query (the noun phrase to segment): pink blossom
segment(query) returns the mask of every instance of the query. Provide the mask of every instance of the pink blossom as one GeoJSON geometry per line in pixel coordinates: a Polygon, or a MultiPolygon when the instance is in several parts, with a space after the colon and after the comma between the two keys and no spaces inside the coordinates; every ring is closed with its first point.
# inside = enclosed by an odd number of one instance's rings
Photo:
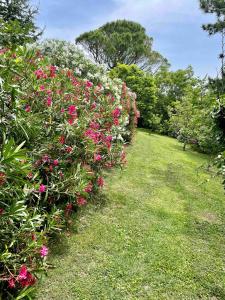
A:
{"type": "Polygon", "coordinates": [[[43,85],[40,86],[40,91],[44,91],[45,90],[45,86],[43,85]]]}
{"type": "Polygon", "coordinates": [[[89,182],[89,183],[84,190],[86,193],[90,193],[92,191],[93,187],[93,186],[92,182],[89,182]]]}
{"type": "Polygon", "coordinates": [[[46,257],[48,254],[48,248],[47,247],[43,245],[40,250],[40,254],[42,258],[46,257]]]}
{"type": "Polygon", "coordinates": [[[61,144],[65,144],[65,137],[64,136],[60,136],[59,139],[59,143],[61,144]]]}
{"type": "Polygon", "coordinates": [[[70,115],[74,115],[75,114],[77,109],[75,105],[70,105],[68,108],[68,112],[70,115]]]}
{"type": "Polygon", "coordinates": [[[59,162],[58,159],[55,159],[53,162],[54,166],[58,166],[59,162]]]}
{"type": "Polygon", "coordinates": [[[87,204],[87,203],[86,199],[82,197],[78,197],[77,200],[77,205],[79,206],[83,206],[87,204]]]}
{"type": "Polygon", "coordinates": [[[94,110],[95,109],[97,105],[96,102],[93,102],[91,106],[91,109],[94,110]]]}
{"type": "Polygon", "coordinates": [[[29,272],[27,272],[26,277],[27,278],[21,279],[19,277],[19,281],[22,287],[27,287],[35,284],[36,280],[36,278],[29,272]]]}
{"type": "Polygon", "coordinates": [[[61,113],[64,113],[65,111],[65,109],[63,107],[61,110],[61,113]]]}
{"type": "Polygon", "coordinates": [[[118,108],[117,108],[113,110],[113,117],[115,118],[119,118],[120,114],[121,114],[121,110],[118,108]]]}
{"type": "Polygon", "coordinates": [[[95,153],[94,156],[94,161],[98,161],[102,160],[102,156],[99,154],[95,153]]]}
{"type": "Polygon", "coordinates": [[[56,67],[51,65],[50,68],[50,77],[53,78],[56,76],[56,70],[57,68],[56,67]]]}
{"type": "Polygon", "coordinates": [[[39,192],[42,193],[44,193],[46,190],[46,186],[42,184],[41,184],[39,188],[39,192]]]}
{"type": "Polygon", "coordinates": [[[27,278],[28,271],[26,266],[24,265],[22,265],[19,272],[18,278],[19,280],[23,280],[27,278]]]}
{"type": "Polygon", "coordinates": [[[31,106],[30,105],[26,105],[25,110],[26,112],[30,112],[31,110],[31,106]]]}
{"type": "Polygon", "coordinates": [[[119,120],[116,118],[115,117],[113,121],[115,126],[119,126],[119,120]]]}
{"type": "Polygon", "coordinates": [[[90,128],[97,130],[100,128],[100,124],[94,121],[91,121],[90,124],[90,128]]]}
{"type": "Polygon", "coordinates": [[[52,104],[52,98],[49,96],[47,99],[47,105],[49,108],[52,104]]]}
{"type": "Polygon", "coordinates": [[[89,88],[93,86],[93,83],[90,81],[86,81],[86,87],[89,88]]]}
{"type": "Polygon", "coordinates": [[[10,278],[8,281],[9,288],[11,289],[15,287],[15,279],[14,278],[10,278]]]}
{"type": "Polygon", "coordinates": [[[93,141],[96,145],[99,141],[101,137],[101,133],[95,131],[91,129],[88,129],[87,131],[86,129],[85,136],[93,140],[93,141]]]}
{"type": "Polygon", "coordinates": [[[34,74],[36,75],[37,79],[46,78],[47,78],[47,76],[43,71],[42,69],[39,69],[35,71],[34,74]]]}
{"type": "Polygon", "coordinates": [[[67,146],[65,150],[66,150],[67,154],[68,153],[72,152],[73,149],[71,148],[73,147],[67,146]]]}
{"type": "Polygon", "coordinates": [[[97,183],[99,187],[103,187],[104,185],[104,181],[102,177],[100,177],[97,179],[97,183]]]}

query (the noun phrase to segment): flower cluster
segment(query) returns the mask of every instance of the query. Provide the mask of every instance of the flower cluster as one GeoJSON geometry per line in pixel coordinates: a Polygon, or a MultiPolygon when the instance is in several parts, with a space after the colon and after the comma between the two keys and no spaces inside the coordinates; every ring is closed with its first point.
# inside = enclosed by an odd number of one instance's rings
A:
{"type": "Polygon", "coordinates": [[[45,269],[47,265],[45,257],[48,255],[47,238],[53,231],[58,230],[68,221],[73,211],[87,204],[104,187],[103,169],[125,164],[124,138],[130,131],[131,122],[135,123],[134,118],[135,96],[120,82],[114,81],[104,76],[83,78],[76,70],[53,65],[44,57],[38,53],[34,55],[32,51],[20,47],[14,52],[8,50],[0,53],[1,65],[7,67],[0,69],[0,77],[4,78],[2,92],[5,97],[2,104],[5,123],[1,129],[0,144],[2,151],[0,170],[0,193],[1,197],[0,218],[0,227],[6,228],[1,239],[3,243],[0,247],[1,252],[7,257],[0,267],[0,287],[4,295],[10,287],[10,295],[18,295],[19,290],[35,284],[37,271],[45,269]]]}

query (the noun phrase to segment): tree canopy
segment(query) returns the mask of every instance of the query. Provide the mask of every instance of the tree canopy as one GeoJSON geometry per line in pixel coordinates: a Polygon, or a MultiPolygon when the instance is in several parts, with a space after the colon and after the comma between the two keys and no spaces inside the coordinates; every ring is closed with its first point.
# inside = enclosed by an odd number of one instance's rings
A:
{"type": "Polygon", "coordinates": [[[42,31],[38,29],[34,22],[35,17],[39,10],[31,5],[29,0],[0,0],[0,16],[1,32],[4,32],[4,39],[1,40],[6,40],[5,36],[11,32],[11,36],[15,38],[10,40],[15,40],[18,44],[22,44],[26,41],[36,41],[38,37],[42,34],[42,31]]]}
{"type": "Polygon", "coordinates": [[[213,25],[212,23],[203,25],[203,29],[209,32],[210,35],[214,34],[218,32],[222,32],[225,27],[225,4],[224,0],[200,0],[200,6],[202,10],[206,13],[216,14],[217,18],[217,20],[213,25]]]}
{"type": "Polygon", "coordinates": [[[110,69],[114,68],[118,63],[130,65],[135,64],[139,66],[140,68],[152,71],[156,68],[157,69],[159,65],[168,63],[166,59],[156,51],[152,51],[152,45],[153,39],[147,35],[145,29],[139,24],[135,22],[124,20],[118,20],[106,24],[95,30],[83,33],[78,37],[76,39],[76,43],[82,45],[92,56],[97,63],[104,64],[110,69]]]}

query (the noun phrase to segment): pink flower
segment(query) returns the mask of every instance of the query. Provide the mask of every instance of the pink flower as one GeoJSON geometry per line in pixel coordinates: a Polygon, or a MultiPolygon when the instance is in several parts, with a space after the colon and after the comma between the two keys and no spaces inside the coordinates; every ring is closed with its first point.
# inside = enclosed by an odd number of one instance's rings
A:
{"type": "Polygon", "coordinates": [[[97,130],[100,128],[100,124],[94,121],[91,121],[90,124],[90,128],[97,130]]]}
{"type": "Polygon", "coordinates": [[[49,108],[52,104],[52,98],[49,96],[47,99],[47,105],[49,108]]]}
{"type": "Polygon", "coordinates": [[[120,114],[121,114],[121,110],[119,108],[115,108],[117,109],[113,110],[113,117],[115,118],[119,118],[120,114]]]}
{"type": "Polygon", "coordinates": [[[108,142],[111,142],[113,137],[110,135],[108,136],[107,136],[105,140],[108,142]]]}
{"type": "Polygon", "coordinates": [[[77,109],[75,105],[71,105],[68,107],[68,111],[69,115],[74,115],[75,114],[77,109]]]}
{"type": "Polygon", "coordinates": [[[93,83],[90,81],[86,81],[86,87],[89,88],[93,86],[93,83]]]}
{"type": "Polygon", "coordinates": [[[119,126],[119,120],[116,118],[115,117],[113,121],[115,126],[119,126]]]}
{"type": "Polygon", "coordinates": [[[47,247],[43,245],[40,250],[40,254],[42,258],[46,257],[48,255],[48,251],[49,251],[47,247]]]}
{"type": "Polygon", "coordinates": [[[36,280],[36,278],[29,272],[28,271],[25,279],[21,279],[19,280],[22,287],[27,287],[35,284],[36,280]]]}
{"type": "Polygon", "coordinates": [[[73,147],[67,146],[65,150],[66,150],[67,153],[71,153],[73,149],[71,148],[73,147]]]}
{"type": "Polygon", "coordinates": [[[53,170],[53,166],[51,164],[49,167],[49,171],[52,172],[53,170]]]}
{"type": "Polygon", "coordinates": [[[97,105],[96,102],[93,102],[91,106],[91,109],[94,110],[95,109],[97,105]]]}
{"type": "Polygon", "coordinates": [[[4,212],[4,209],[2,208],[0,208],[0,214],[1,216],[4,212]]]}
{"type": "Polygon", "coordinates": [[[39,192],[42,193],[44,193],[46,190],[46,186],[42,184],[41,184],[39,188],[39,192]]]}
{"type": "Polygon", "coordinates": [[[99,187],[103,187],[104,185],[104,181],[102,177],[100,177],[97,179],[97,183],[99,187]]]}
{"type": "Polygon", "coordinates": [[[65,111],[65,109],[63,107],[61,110],[61,113],[64,113],[65,111]]]}
{"type": "Polygon", "coordinates": [[[34,74],[36,75],[37,79],[46,78],[47,78],[47,75],[41,70],[43,69],[39,69],[35,71],[34,74]]]}
{"type": "Polygon", "coordinates": [[[102,156],[100,154],[96,154],[95,152],[94,157],[94,161],[101,161],[102,160],[102,156]]]}
{"type": "Polygon", "coordinates": [[[45,90],[45,86],[43,85],[40,86],[40,91],[44,91],[45,90]]]}
{"type": "Polygon", "coordinates": [[[25,110],[26,112],[30,112],[31,110],[31,106],[30,105],[26,105],[25,110]]]}
{"type": "Polygon", "coordinates": [[[90,193],[92,191],[93,187],[93,186],[92,182],[89,182],[89,183],[84,190],[86,193],[90,193]]]}
{"type": "Polygon", "coordinates": [[[15,279],[13,277],[9,279],[8,282],[9,288],[11,289],[15,287],[15,279]]]}
{"type": "Polygon", "coordinates": [[[19,280],[23,280],[27,278],[28,271],[26,266],[24,265],[22,265],[19,272],[18,278],[19,280]]]}
{"type": "Polygon", "coordinates": [[[53,78],[56,76],[56,69],[58,69],[54,66],[50,66],[50,77],[53,78]]]}
{"type": "Polygon", "coordinates": [[[58,166],[59,162],[58,159],[55,159],[53,162],[54,166],[58,166]]]}
{"type": "Polygon", "coordinates": [[[78,197],[77,200],[77,205],[79,206],[83,206],[87,204],[87,203],[86,199],[82,197],[78,197]]]}
{"type": "Polygon", "coordinates": [[[59,143],[61,144],[65,144],[65,137],[64,136],[60,136],[59,139],[59,143]]]}
{"type": "Polygon", "coordinates": [[[70,118],[69,120],[68,118],[68,122],[70,125],[74,125],[76,122],[76,120],[74,118],[70,118]]]}

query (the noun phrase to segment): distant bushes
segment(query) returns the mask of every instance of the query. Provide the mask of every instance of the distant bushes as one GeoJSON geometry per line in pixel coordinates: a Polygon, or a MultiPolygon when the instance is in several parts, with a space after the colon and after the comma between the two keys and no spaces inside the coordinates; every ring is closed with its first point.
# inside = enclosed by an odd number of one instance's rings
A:
{"type": "MultiPolygon", "coordinates": [[[[25,299],[32,292],[33,286],[40,275],[47,267],[48,239],[51,234],[60,230],[66,223],[72,212],[85,205],[97,194],[104,184],[102,170],[118,166],[122,166],[125,162],[125,152],[124,148],[125,140],[130,141],[136,123],[137,113],[135,106],[135,97],[121,81],[108,78],[103,71],[96,73],[98,67],[88,62],[80,53],[76,58],[74,64],[69,60],[63,65],[62,61],[55,62],[56,57],[52,56],[51,52],[44,56],[42,51],[18,47],[14,50],[6,49],[0,49],[0,121],[0,237],[1,241],[0,250],[0,287],[2,299],[10,299],[17,296],[25,299]]],[[[59,52],[59,57],[63,59],[59,52]]]]}

